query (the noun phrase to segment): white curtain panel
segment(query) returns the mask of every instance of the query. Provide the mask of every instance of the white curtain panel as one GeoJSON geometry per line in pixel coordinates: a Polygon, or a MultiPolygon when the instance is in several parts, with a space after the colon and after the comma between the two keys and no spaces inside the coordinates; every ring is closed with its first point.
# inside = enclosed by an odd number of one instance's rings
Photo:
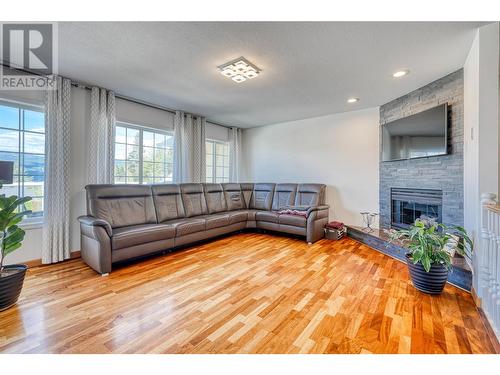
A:
{"type": "Polygon", "coordinates": [[[87,184],[106,184],[113,183],[114,177],[114,145],[113,140],[115,124],[115,96],[113,92],[101,88],[93,87],[91,91],[90,116],[90,123],[87,142],[87,184]]]}
{"type": "Polygon", "coordinates": [[[197,117],[193,123],[193,182],[198,182],[202,183],[206,182],[206,137],[205,133],[206,127],[206,119],[203,117],[197,117]]]}
{"type": "Polygon", "coordinates": [[[186,114],[181,111],[176,111],[174,122],[174,156],[173,179],[174,183],[205,182],[206,177],[205,162],[205,136],[206,120],[202,117],[195,117],[190,114],[186,114]]]}
{"type": "Polygon", "coordinates": [[[186,150],[192,138],[192,127],[188,126],[187,123],[191,122],[191,116],[187,116],[181,111],[176,111],[174,119],[174,150],[173,183],[179,183],[188,182],[190,177],[190,170],[189,166],[190,162],[189,158],[189,154],[186,150]]]}
{"type": "Polygon", "coordinates": [[[42,241],[42,263],[52,263],[62,261],[70,257],[69,238],[69,184],[70,152],[70,120],[71,84],[70,80],[55,76],[56,85],[55,89],[45,91],[45,120],[46,132],[45,145],[46,149],[45,162],[44,207],[44,219],[42,241]]]}
{"type": "Polygon", "coordinates": [[[242,130],[235,127],[229,128],[230,136],[229,138],[230,142],[230,182],[239,182],[240,180],[241,153],[242,135],[242,130]]]}

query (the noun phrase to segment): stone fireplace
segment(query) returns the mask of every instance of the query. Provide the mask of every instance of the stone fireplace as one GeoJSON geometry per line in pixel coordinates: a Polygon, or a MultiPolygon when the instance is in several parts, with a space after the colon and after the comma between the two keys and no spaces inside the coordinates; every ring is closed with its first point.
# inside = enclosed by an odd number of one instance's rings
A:
{"type": "Polygon", "coordinates": [[[380,106],[380,123],[384,124],[417,113],[444,103],[448,104],[448,155],[406,160],[379,162],[379,211],[381,228],[388,228],[392,226],[405,227],[409,222],[422,215],[436,217],[438,221],[450,225],[463,225],[463,73],[461,69],[395,100],[380,106]]]}

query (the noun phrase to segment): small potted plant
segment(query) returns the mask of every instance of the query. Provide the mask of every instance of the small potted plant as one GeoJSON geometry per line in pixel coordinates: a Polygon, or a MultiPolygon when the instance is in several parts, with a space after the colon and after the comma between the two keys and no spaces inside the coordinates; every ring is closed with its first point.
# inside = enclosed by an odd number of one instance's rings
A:
{"type": "MultiPolygon", "coordinates": [[[[32,211],[22,209],[27,202],[31,200],[31,197],[18,198],[17,196],[5,196],[5,194],[0,194],[0,311],[4,310],[16,303],[22,288],[27,268],[25,265],[12,265],[4,266],[4,261],[6,256],[21,247],[25,232],[17,225],[23,220],[24,216],[30,214],[32,211]]],[[[0,162],[0,190],[2,187],[2,183],[12,181],[12,177],[5,177],[3,171],[8,170],[12,176],[12,166],[5,164],[9,162],[0,162]]]]}
{"type": "Polygon", "coordinates": [[[448,226],[443,224],[439,224],[432,221],[417,219],[414,225],[406,230],[393,230],[390,234],[390,242],[399,240],[404,247],[408,249],[406,258],[412,282],[416,289],[429,294],[440,294],[444,288],[449,273],[451,269],[451,259],[455,250],[463,256],[468,249],[471,253],[473,249],[473,243],[464,228],[457,226],[448,226]]]}

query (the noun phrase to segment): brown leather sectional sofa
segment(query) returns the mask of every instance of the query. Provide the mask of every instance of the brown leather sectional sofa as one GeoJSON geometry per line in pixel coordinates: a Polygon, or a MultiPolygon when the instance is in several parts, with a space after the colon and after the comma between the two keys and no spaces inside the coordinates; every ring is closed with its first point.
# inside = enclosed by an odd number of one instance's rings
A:
{"type": "Polygon", "coordinates": [[[101,274],[110,273],[113,263],[169,249],[248,228],[257,228],[305,236],[309,244],[323,237],[323,227],[328,221],[328,212],[329,206],[325,204],[325,185],[319,184],[230,183],[222,184],[196,184],[137,185],[86,185],[87,199],[87,215],[79,218],[81,230],[81,256],[88,265],[101,274]],[[307,211],[307,218],[302,216],[283,214],[276,212],[289,207],[307,211]]]}

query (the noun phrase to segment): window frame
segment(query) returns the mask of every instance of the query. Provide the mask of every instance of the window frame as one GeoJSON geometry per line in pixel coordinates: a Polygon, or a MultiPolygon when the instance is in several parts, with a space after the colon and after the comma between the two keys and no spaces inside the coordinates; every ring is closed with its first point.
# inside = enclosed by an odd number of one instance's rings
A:
{"type": "MultiPolygon", "coordinates": [[[[22,197],[24,196],[24,182],[26,176],[24,173],[24,166],[25,154],[38,156],[43,155],[44,159],[43,184],[43,189],[44,193],[42,197],[41,195],[43,208],[41,216],[25,216],[19,226],[25,229],[34,229],[39,228],[42,226],[45,219],[45,195],[46,173],[46,140],[47,133],[45,123],[46,117],[45,106],[40,104],[28,103],[4,98],[0,98],[0,105],[14,108],[19,110],[18,129],[7,128],[0,125],[0,130],[13,130],[19,132],[18,147],[17,155],[19,159],[18,170],[18,174],[13,176],[18,178],[18,189],[17,196],[22,197]],[[44,116],[44,129],[43,133],[25,130],[24,125],[25,120],[23,111],[41,112],[44,116]],[[43,134],[44,138],[44,147],[43,154],[30,152],[24,152],[25,140],[25,133],[38,134],[43,134]],[[20,173],[22,169],[23,174],[20,173]]],[[[8,151],[0,151],[1,152],[16,154],[16,152],[8,151]]],[[[35,196],[36,198],[40,198],[40,196],[35,196]]]]}
{"type": "MultiPolygon", "coordinates": [[[[205,143],[205,148],[207,145],[207,143],[212,143],[212,149],[213,151],[211,156],[212,158],[212,170],[211,183],[230,183],[230,162],[231,164],[230,155],[230,145],[228,141],[223,141],[215,139],[206,138],[205,143]],[[226,177],[222,176],[223,181],[217,181],[217,165],[216,161],[218,156],[222,156],[221,155],[217,155],[216,150],[216,145],[218,144],[222,145],[227,148],[227,154],[228,162],[227,166],[225,165],[219,166],[219,168],[228,169],[228,174],[227,179],[223,179],[226,177]]],[[[205,151],[205,155],[207,159],[208,153],[205,151]]],[[[205,180],[207,181],[208,176],[207,174],[205,180]]],[[[205,171],[207,164],[205,161],[205,171]]],[[[224,157],[227,155],[222,155],[224,157]]]]}
{"type": "MultiPolygon", "coordinates": [[[[168,136],[174,137],[174,134],[173,130],[163,130],[145,125],[141,125],[120,120],[116,120],[113,133],[113,183],[118,184],[137,185],[152,184],[157,183],[144,183],[143,166],[143,131],[161,134],[168,136]],[[139,180],[138,184],[126,182],[116,182],[115,168],[116,156],[114,151],[117,143],[127,146],[129,143],[121,143],[116,141],[116,127],[130,128],[139,131],[139,139],[138,146],[139,150],[138,165],[139,174],[138,178],[139,180]]],[[[158,183],[173,183],[173,174],[172,176],[172,181],[164,181],[158,183]]],[[[117,176],[126,178],[129,176],[117,176]]],[[[167,150],[171,147],[166,147],[165,150],[167,150]]],[[[173,168],[174,161],[171,162],[173,168]]],[[[152,148],[156,149],[157,147],[153,146],[152,148]]],[[[174,147],[172,145],[172,153],[174,147]]],[[[164,164],[168,164],[165,161],[164,164]]]]}

